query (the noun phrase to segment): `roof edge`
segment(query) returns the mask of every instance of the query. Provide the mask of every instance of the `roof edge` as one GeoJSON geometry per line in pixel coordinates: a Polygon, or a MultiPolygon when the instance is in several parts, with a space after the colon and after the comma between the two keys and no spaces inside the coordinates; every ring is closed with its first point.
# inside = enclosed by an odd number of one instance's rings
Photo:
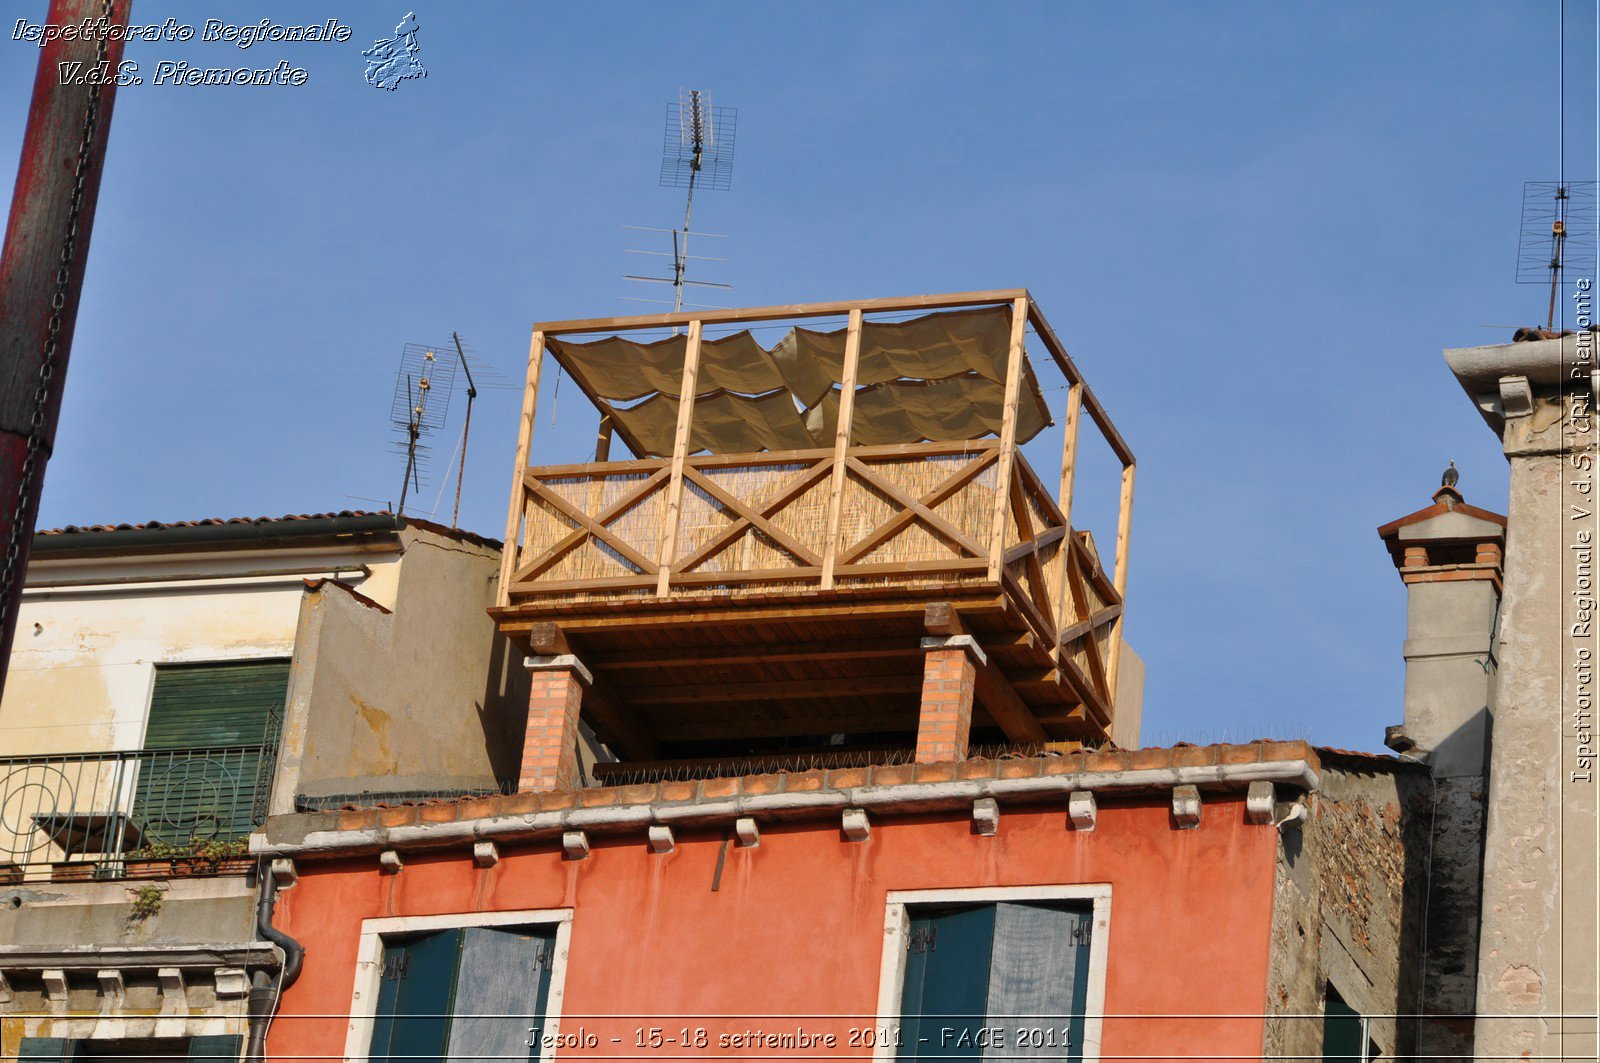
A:
{"type": "Polygon", "coordinates": [[[96,529],[71,527],[34,534],[30,554],[36,558],[78,555],[101,555],[161,549],[191,549],[207,547],[231,547],[327,538],[393,536],[403,527],[406,520],[389,513],[344,512],[340,513],[245,520],[159,524],[96,529]]]}

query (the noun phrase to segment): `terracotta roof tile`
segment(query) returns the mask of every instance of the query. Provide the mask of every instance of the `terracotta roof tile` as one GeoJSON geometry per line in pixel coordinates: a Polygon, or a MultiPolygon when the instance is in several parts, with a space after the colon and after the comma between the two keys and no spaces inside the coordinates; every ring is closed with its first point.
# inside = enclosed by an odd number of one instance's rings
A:
{"type": "Polygon", "coordinates": [[[343,510],[336,512],[305,514],[289,514],[279,517],[265,517],[204,518],[196,520],[166,522],[154,520],[138,523],[83,525],[68,525],[56,528],[36,530],[35,534],[41,536],[137,530],[159,530],[173,528],[249,524],[267,524],[309,520],[388,515],[388,511],[343,510]]]}

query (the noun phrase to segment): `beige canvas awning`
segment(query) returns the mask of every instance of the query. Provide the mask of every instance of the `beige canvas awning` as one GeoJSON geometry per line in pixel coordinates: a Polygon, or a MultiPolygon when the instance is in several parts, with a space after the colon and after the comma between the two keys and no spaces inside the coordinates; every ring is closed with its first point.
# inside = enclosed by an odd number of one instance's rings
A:
{"type": "MultiPolygon", "coordinates": [[[[864,445],[960,440],[999,434],[1003,417],[1005,366],[1009,348],[1011,308],[1000,306],[927,315],[903,322],[868,322],[863,325],[852,439],[864,445]]],[[[691,451],[742,453],[828,446],[833,443],[847,331],[822,332],[795,327],[768,351],[747,331],[702,342],[690,444],[691,451]]],[[[680,335],[645,344],[619,336],[583,343],[550,339],[551,351],[627,437],[652,457],[671,453],[688,338],[680,335]]],[[[1051,422],[1031,366],[1025,365],[1017,438],[1025,443],[1051,422]]]]}

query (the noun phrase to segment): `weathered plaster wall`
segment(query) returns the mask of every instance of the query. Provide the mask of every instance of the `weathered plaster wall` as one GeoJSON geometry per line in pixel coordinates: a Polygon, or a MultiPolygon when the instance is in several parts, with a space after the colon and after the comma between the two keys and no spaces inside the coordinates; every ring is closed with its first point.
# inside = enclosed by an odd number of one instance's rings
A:
{"type": "Polygon", "coordinates": [[[142,743],[155,668],[158,664],[288,657],[293,649],[303,582],[302,575],[263,577],[245,573],[273,567],[340,574],[362,584],[361,564],[381,577],[396,555],[285,550],[268,552],[224,551],[171,556],[91,559],[31,564],[0,713],[0,756],[139,748],[142,743]]]}
{"type": "Polygon", "coordinates": [[[303,601],[272,811],[292,812],[297,794],[319,797],[366,792],[443,792],[494,787],[498,778],[515,777],[529,684],[521,656],[497,633],[485,610],[492,604],[500,554],[490,548],[412,526],[402,533],[403,552],[392,612],[338,584],[326,583],[307,592],[303,601]]]}
{"type": "Polygon", "coordinates": [[[1325,751],[1323,785],[1307,802],[1308,822],[1282,830],[1276,869],[1264,1058],[1268,1059],[1321,1058],[1325,988],[1330,982],[1349,1006],[1372,1019],[1371,1038],[1385,1058],[1402,1058],[1413,1050],[1414,1029],[1392,1016],[1417,1013],[1420,987],[1414,965],[1422,935],[1429,787],[1425,770],[1411,766],[1361,767],[1354,757],[1344,763],[1325,751]]]}
{"type": "Polygon", "coordinates": [[[1536,386],[1528,394],[1525,381],[1505,392],[1503,444],[1511,467],[1505,595],[1498,651],[1500,677],[1494,712],[1479,967],[1477,1046],[1480,1055],[1505,1058],[1593,1058],[1597,1050],[1594,1018],[1561,1020],[1562,1014],[1594,1014],[1597,1004],[1596,784],[1593,769],[1592,716],[1582,721],[1572,714],[1581,707],[1593,713],[1595,640],[1591,618],[1594,612],[1594,428],[1586,394],[1536,386]],[[1588,744],[1588,777],[1576,777],[1588,744]]]}
{"type": "MultiPolygon", "coordinates": [[[[563,1013],[600,1040],[594,1050],[561,1050],[561,1058],[616,1055],[613,1035],[631,1052],[639,1026],[705,1026],[718,1056],[741,1054],[715,1048],[717,1032],[748,1029],[838,1031],[873,1023],[877,1006],[888,890],[1097,882],[1111,887],[1103,1058],[1260,1058],[1276,831],[1246,821],[1242,799],[1208,797],[1197,829],[1175,830],[1169,799],[1103,802],[1093,832],[1071,830],[1060,805],[1002,810],[995,837],[976,834],[968,813],[876,818],[867,841],[845,841],[837,821],[765,825],[757,848],[726,846],[722,832],[680,830],[674,852],[653,855],[639,836],[596,839],[587,860],[563,860],[556,844],[505,845],[495,867],[475,868],[468,852],[406,855],[403,871],[384,875],[375,858],[301,865],[299,884],[280,896],[279,925],[310,946],[301,980],[286,995],[268,1041],[271,1058],[341,1057],[363,918],[504,910],[568,908],[574,911],[563,1013]]],[[[870,1055],[821,1049],[817,1055],[870,1055]]]]}

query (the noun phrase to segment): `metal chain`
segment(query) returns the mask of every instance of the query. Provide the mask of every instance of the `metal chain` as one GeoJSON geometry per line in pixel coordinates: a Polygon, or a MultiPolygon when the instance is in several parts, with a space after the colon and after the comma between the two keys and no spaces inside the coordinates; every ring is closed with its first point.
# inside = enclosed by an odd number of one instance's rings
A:
{"type": "MultiPolygon", "coordinates": [[[[61,250],[33,402],[29,435],[0,576],[0,629],[6,624],[13,606],[14,579],[21,556],[28,496],[36,472],[38,452],[43,448],[50,386],[54,375],[64,311],[71,285],[72,264],[76,253],[78,229],[90,167],[91,151],[98,124],[101,95],[106,82],[96,80],[89,95],[75,167],[75,178],[61,250]]],[[[100,40],[90,78],[114,78],[116,74],[108,69],[102,72],[110,46],[112,0],[102,0],[100,40]]]]}

